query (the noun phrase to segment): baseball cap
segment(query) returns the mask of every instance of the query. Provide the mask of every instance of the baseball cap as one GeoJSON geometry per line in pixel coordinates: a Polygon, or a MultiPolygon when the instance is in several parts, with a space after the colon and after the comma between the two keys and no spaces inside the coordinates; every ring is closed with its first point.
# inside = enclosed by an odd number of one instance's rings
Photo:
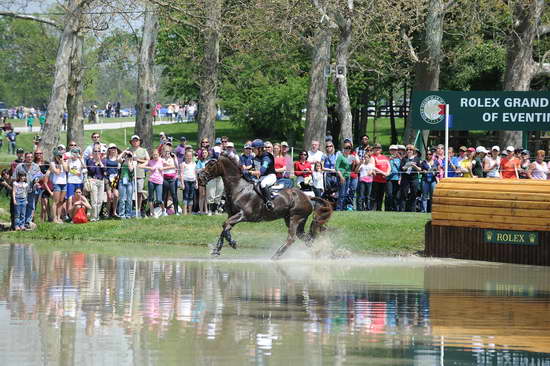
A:
{"type": "Polygon", "coordinates": [[[344,143],[349,143],[353,141],[349,138],[345,138],[344,141],[344,143]]]}
{"type": "Polygon", "coordinates": [[[113,143],[110,143],[108,146],[109,149],[114,148],[118,149],[117,145],[113,143]]]}
{"type": "Polygon", "coordinates": [[[161,136],[165,136],[165,133],[164,132],[160,132],[159,135],[161,136]]]}
{"type": "Polygon", "coordinates": [[[406,147],[403,145],[397,145],[398,150],[406,150],[406,147]]]}
{"type": "Polygon", "coordinates": [[[325,142],[332,141],[333,141],[333,137],[331,135],[327,135],[325,138],[325,142]]]}
{"type": "Polygon", "coordinates": [[[510,147],[509,145],[506,149],[506,151],[510,152],[514,152],[515,150],[515,148],[514,147],[510,145],[510,147]]]}
{"type": "Polygon", "coordinates": [[[18,148],[16,149],[16,153],[20,154],[18,153],[24,153],[24,149],[22,148],[18,148]]]}
{"type": "Polygon", "coordinates": [[[470,152],[474,152],[477,150],[475,148],[471,147],[466,149],[468,150],[466,151],[470,152]]]}
{"type": "Polygon", "coordinates": [[[141,140],[139,136],[137,135],[132,135],[130,140],[141,140]]]}
{"type": "Polygon", "coordinates": [[[187,140],[185,136],[181,136],[180,139],[180,141],[186,141],[187,140]]]}
{"type": "Polygon", "coordinates": [[[398,149],[398,145],[390,145],[389,150],[396,150],[398,149]]]}
{"type": "Polygon", "coordinates": [[[281,146],[285,146],[288,147],[289,146],[287,142],[286,141],[282,141],[280,144],[281,146]]]}
{"type": "Polygon", "coordinates": [[[485,149],[486,148],[482,146],[478,146],[476,149],[476,152],[479,153],[487,153],[489,152],[485,149]]]}
{"type": "Polygon", "coordinates": [[[251,149],[252,148],[250,144],[245,144],[244,147],[244,149],[251,149]]]}
{"type": "Polygon", "coordinates": [[[60,143],[57,147],[59,150],[59,148],[66,149],[65,145],[61,144],[60,143]]]}
{"type": "Polygon", "coordinates": [[[493,146],[491,150],[495,150],[499,152],[500,152],[500,147],[496,145],[494,146],[493,146]]]}
{"type": "Polygon", "coordinates": [[[467,147],[463,146],[460,146],[459,149],[461,151],[467,151],[468,150],[467,147]]]}
{"type": "Polygon", "coordinates": [[[373,148],[377,148],[381,149],[382,147],[382,145],[378,143],[374,144],[373,148]]]}
{"type": "Polygon", "coordinates": [[[232,142],[227,142],[226,147],[234,147],[234,143],[232,142]]]}
{"type": "Polygon", "coordinates": [[[529,150],[524,149],[526,150],[521,151],[521,154],[528,155],[530,154],[529,150]]]}

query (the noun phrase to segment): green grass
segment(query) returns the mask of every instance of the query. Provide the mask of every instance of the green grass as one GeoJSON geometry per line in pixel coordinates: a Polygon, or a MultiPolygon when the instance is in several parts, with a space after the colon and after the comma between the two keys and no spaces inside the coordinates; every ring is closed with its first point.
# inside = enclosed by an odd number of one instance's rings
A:
{"type": "MultiPolygon", "coordinates": [[[[209,244],[215,243],[221,231],[221,225],[227,216],[218,216],[208,217],[191,215],[178,217],[172,216],[158,219],[124,220],[108,220],[80,225],[67,224],[39,223],[37,230],[25,232],[7,232],[2,235],[4,240],[23,242],[34,242],[39,239],[51,242],[72,241],[79,245],[96,246],[100,249],[107,243],[124,244],[126,248],[142,249],[143,247],[159,245],[186,246],[188,251],[195,252],[197,247],[204,251],[209,244]]],[[[424,240],[424,226],[430,215],[415,213],[358,212],[335,212],[328,225],[329,229],[328,234],[333,244],[359,254],[389,254],[393,255],[408,254],[423,250],[424,240]]],[[[239,247],[250,250],[259,249],[272,249],[283,243],[286,237],[286,227],[283,220],[266,223],[242,223],[236,226],[233,232],[234,239],[238,241],[239,247]]]]}

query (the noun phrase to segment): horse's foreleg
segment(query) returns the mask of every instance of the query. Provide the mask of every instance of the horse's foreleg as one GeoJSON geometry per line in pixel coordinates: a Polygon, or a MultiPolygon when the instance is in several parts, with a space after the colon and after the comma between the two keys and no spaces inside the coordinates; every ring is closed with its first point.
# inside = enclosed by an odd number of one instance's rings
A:
{"type": "Polygon", "coordinates": [[[241,222],[244,218],[244,213],[241,211],[236,214],[230,217],[224,222],[223,226],[223,230],[222,234],[228,242],[230,246],[234,249],[237,249],[237,243],[234,239],[233,241],[231,234],[231,230],[237,223],[241,222]]]}

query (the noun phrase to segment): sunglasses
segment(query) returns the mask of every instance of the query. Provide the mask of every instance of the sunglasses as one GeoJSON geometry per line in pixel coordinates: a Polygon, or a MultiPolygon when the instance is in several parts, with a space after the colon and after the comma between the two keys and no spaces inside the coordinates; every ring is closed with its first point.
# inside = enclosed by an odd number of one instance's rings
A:
{"type": "Polygon", "coordinates": [[[220,141],[223,143],[227,143],[229,141],[225,140],[220,141]]]}
{"type": "Polygon", "coordinates": [[[326,145],[327,148],[331,147],[335,147],[332,145],[326,145]]]}
{"type": "Polygon", "coordinates": [[[100,138],[100,136],[94,136],[91,138],[95,139],[100,138]]]}
{"type": "Polygon", "coordinates": [[[95,153],[101,153],[101,151],[92,151],[95,153]]]}
{"type": "Polygon", "coordinates": [[[305,154],[302,153],[298,155],[302,156],[307,156],[307,154],[306,154],[305,154]]]}
{"type": "Polygon", "coordinates": [[[78,146],[75,144],[69,144],[69,146],[78,146]]]}
{"type": "Polygon", "coordinates": [[[414,151],[414,149],[409,149],[411,148],[407,149],[407,151],[414,151]]]}

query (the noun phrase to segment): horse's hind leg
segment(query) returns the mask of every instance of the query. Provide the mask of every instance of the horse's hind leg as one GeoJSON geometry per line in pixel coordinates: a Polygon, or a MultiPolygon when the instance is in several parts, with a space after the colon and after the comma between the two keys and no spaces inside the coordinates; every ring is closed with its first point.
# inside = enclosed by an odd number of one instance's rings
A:
{"type": "Polygon", "coordinates": [[[302,221],[303,221],[305,225],[305,219],[301,216],[297,216],[295,215],[290,218],[288,226],[288,236],[286,241],[275,253],[272,257],[273,260],[279,259],[294,242],[295,243],[297,230],[302,221]]]}
{"type": "Polygon", "coordinates": [[[305,217],[299,224],[297,228],[297,237],[301,240],[303,240],[306,245],[306,246],[311,247],[312,245],[312,239],[309,233],[305,233],[305,227],[307,220],[308,217],[305,217]]]}

